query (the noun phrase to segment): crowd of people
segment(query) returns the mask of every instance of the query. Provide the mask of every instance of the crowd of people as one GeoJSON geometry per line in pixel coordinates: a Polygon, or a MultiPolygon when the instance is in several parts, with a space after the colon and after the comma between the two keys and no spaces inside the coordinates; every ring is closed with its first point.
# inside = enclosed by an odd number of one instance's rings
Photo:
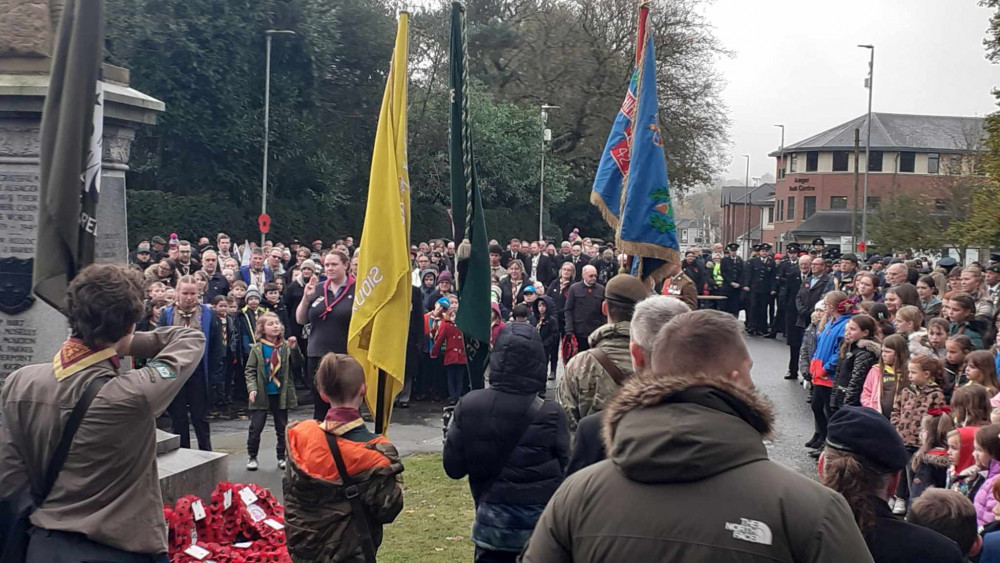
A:
{"type": "MultiPolygon", "coordinates": [[[[736,244],[688,251],[656,287],[622,271],[622,258],[610,244],[574,233],[564,242],[491,241],[492,321],[489,369],[478,376],[467,369],[463,334],[453,321],[459,305],[455,242],[439,239],[412,246],[412,297],[405,383],[397,408],[415,401],[446,401],[445,474],[468,479],[476,508],[472,535],[477,561],[762,560],[825,561],[1000,561],[1000,391],[997,350],[1000,303],[1000,262],[967,264],[892,256],[862,260],[816,241],[807,249],[791,244],[780,254],[760,244],[744,262],[736,244]],[[778,338],[788,343],[788,379],[802,382],[816,430],[806,446],[817,460],[820,483],[769,460],[765,442],[775,435],[775,408],[755,387],[745,337],[778,338]]],[[[72,334],[54,364],[27,367],[10,376],[2,392],[4,419],[0,427],[0,499],[42,475],[59,437],[57,418],[87,397],[93,401],[75,447],[31,519],[36,561],[74,550],[102,560],[154,560],[165,550],[163,518],[138,504],[156,506],[154,416],[166,409],[184,447],[190,447],[189,424],[201,449],[211,449],[210,415],[248,417],[247,468],[254,471],[268,414],[276,430],[278,467],[283,470],[288,546],[293,558],[373,561],[386,525],[403,509],[402,462],[393,444],[368,430],[361,410],[366,388],[360,365],[346,353],[358,254],[352,239],[236,246],[222,233],[193,244],[174,235],[140,241],[127,266],[95,265],[83,271],[70,285],[68,310],[72,334]],[[289,423],[289,411],[298,405],[297,385],[312,391],[313,419],[289,423]],[[134,534],[137,513],[151,533],[134,534]],[[119,355],[135,358],[128,372],[118,364],[119,355]]]]}

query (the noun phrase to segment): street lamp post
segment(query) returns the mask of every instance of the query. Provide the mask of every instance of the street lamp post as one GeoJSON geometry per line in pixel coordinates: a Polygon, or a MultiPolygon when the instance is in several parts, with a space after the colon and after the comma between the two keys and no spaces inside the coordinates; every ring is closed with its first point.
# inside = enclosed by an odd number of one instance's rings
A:
{"type": "Polygon", "coordinates": [[[745,190],[744,196],[745,220],[745,227],[743,255],[744,260],[746,260],[748,253],[750,228],[749,223],[750,210],[749,201],[749,175],[750,155],[748,154],[740,155],[746,158],[746,163],[745,190]]]}
{"type": "Polygon", "coordinates": [[[551,140],[551,130],[546,127],[547,123],[548,110],[560,109],[560,106],[541,104],[542,135],[541,148],[541,165],[539,195],[539,228],[538,241],[544,240],[543,228],[544,206],[544,181],[545,159],[545,143],[551,140]]]}
{"type": "MultiPolygon", "coordinates": [[[[777,167],[776,182],[784,178],[784,154],[785,128],[784,124],[775,124],[774,126],[781,129],[781,139],[779,151],[779,166],[777,167]]],[[[779,243],[779,250],[781,247],[780,243],[782,240],[783,232],[776,241],[779,243]]],[[[777,197],[774,205],[778,206],[777,197]]],[[[783,219],[783,217],[775,217],[775,219],[783,219]]]]}
{"type": "MultiPolygon", "coordinates": [[[[263,160],[262,183],[262,192],[261,215],[266,214],[267,183],[267,179],[269,131],[269,88],[270,76],[271,44],[273,35],[295,35],[295,32],[290,30],[265,30],[266,42],[265,85],[264,120],[264,139],[263,160]]],[[[261,233],[261,246],[263,247],[266,237],[265,233],[261,233]]]]}
{"type": "Polygon", "coordinates": [[[784,152],[785,130],[785,126],[782,124],[775,124],[774,126],[781,129],[781,139],[779,153],[779,166],[778,170],[777,179],[779,180],[783,178],[784,162],[784,157],[783,150],[784,152]]]}
{"type": "MultiPolygon", "coordinates": [[[[866,81],[868,91],[868,105],[867,122],[866,147],[866,166],[864,174],[864,180],[862,210],[861,239],[867,246],[867,218],[868,196],[868,179],[870,167],[870,148],[872,124],[872,105],[874,53],[875,49],[873,45],[858,45],[858,47],[870,50],[869,75],[866,81]]],[[[859,241],[853,241],[856,248],[859,241]]],[[[863,255],[867,254],[867,247],[863,255]]]]}

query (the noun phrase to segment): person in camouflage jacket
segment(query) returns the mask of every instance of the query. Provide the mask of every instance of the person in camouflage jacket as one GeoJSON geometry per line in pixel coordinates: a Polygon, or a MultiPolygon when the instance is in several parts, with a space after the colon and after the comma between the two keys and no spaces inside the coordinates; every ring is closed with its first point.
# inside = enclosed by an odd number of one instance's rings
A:
{"type": "Polygon", "coordinates": [[[597,359],[591,350],[596,349],[602,350],[627,378],[633,374],[633,370],[629,351],[630,333],[630,321],[624,321],[604,325],[592,333],[589,338],[591,349],[575,355],[566,366],[564,376],[560,381],[557,391],[557,399],[567,413],[571,431],[575,431],[578,421],[590,414],[602,410],[605,404],[620,388],[597,359]]]}
{"type": "Polygon", "coordinates": [[[403,508],[402,482],[401,475],[403,468],[397,449],[385,437],[371,433],[366,427],[358,409],[366,391],[362,367],[351,356],[331,353],[324,357],[317,371],[317,385],[322,397],[332,405],[324,421],[307,420],[288,427],[289,461],[282,481],[285,506],[285,531],[289,553],[296,562],[365,562],[358,523],[330,449],[327,436],[335,436],[347,471],[357,482],[374,549],[378,549],[383,537],[383,525],[392,522],[403,508]]]}
{"type": "Polygon", "coordinates": [[[618,275],[611,280],[605,289],[605,299],[602,306],[608,322],[594,331],[589,337],[590,349],[576,355],[567,363],[564,376],[560,382],[557,391],[557,400],[567,412],[571,432],[575,430],[580,420],[590,414],[602,410],[604,406],[620,388],[595,355],[594,349],[600,349],[621,372],[623,381],[633,375],[633,367],[629,347],[631,339],[630,325],[636,303],[649,296],[649,288],[636,277],[629,275],[618,275]]]}

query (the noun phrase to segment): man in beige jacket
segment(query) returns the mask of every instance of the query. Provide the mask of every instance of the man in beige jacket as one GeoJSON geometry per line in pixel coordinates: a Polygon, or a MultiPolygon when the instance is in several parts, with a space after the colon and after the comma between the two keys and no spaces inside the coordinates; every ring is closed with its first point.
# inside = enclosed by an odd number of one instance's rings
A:
{"type": "Polygon", "coordinates": [[[27,366],[9,375],[0,396],[3,418],[0,428],[0,497],[7,497],[30,480],[38,490],[71,411],[91,381],[102,376],[109,378],[86,412],[51,491],[32,515],[27,561],[53,563],[89,561],[154,561],[167,551],[167,530],[163,516],[156,460],[155,417],[164,410],[191,375],[202,356],[205,337],[196,329],[173,326],[135,335],[135,323],[142,317],[141,276],[120,265],[94,264],[81,271],[67,289],[67,310],[71,336],[50,363],[27,366]],[[140,370],[121,371],[119,355],[152,359],[140,370]]]}

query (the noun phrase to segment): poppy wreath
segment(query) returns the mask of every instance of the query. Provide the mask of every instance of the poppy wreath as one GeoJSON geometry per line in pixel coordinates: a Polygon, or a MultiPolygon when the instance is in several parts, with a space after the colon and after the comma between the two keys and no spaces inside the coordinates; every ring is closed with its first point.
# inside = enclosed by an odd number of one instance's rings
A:
{"type": "Polygon", "coordinates": [[[204,559],[224,563],[290,563],[283,529],[277,530],[265,522],[269,519],[284,525],[284,509],[271,492],[255,484],[247,485],[221,482],[212,493],[210,502],[204,503],[205,517],[195,522],[192,505],[200,500],[196,495],[186,495],[178,499],[172,507],[164,505],[164,518],[168,525],[168,553],[171,563],[186,563],[200,561],[184,551],[192,545],[197,545],[210,553],[204,559]],[[249,488],[258,499],[246,506],[239,493],[243,488],[249,488]],[[246,547],[237,547],[233,544],[243,540],[253,543],[246,547]],[[230,507],[225,506],[227,491],[230,496],[230,507]]]}

